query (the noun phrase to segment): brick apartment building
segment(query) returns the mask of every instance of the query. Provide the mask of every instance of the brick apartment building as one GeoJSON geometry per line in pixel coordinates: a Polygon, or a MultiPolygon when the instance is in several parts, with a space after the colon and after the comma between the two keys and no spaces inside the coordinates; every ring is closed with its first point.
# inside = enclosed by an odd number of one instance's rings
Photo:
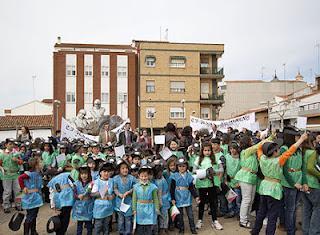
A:
{"type": "Polygon", "coordinates": [[[186,43],[173,43],[165,41],[143,41],[135,40],[132,45],[137,48],[139,59],[138,68],[139,86],[139,127],[149,127],[152,118],[152,126],[158,130],[163,128],[168,121],[176,123],[178,128],[189,125],[189,115],[215,120],[219,109],[223,103],[223,97],[218,95],[218,83],[224,78],[223,69],[218,67],[218,61],[224,52],[224,44],[186,43]]]}
{"type": "MultiPolygon", "coordinates": [[[[58,37],[58,42],[54,45],[53,62],[53,83],[54,115],[55,120],[58,120],[58,130],[60,127],[62,117],[69,119],[76,116],[77,112],[81,109],[91,110],[95,99],[100,99],[103,106],[106,110],[105,114],[116,114],[125,119],[129,117],[133,127],[137,127],[137,83],[137,57],[136,50],[130,45],[110,45],[88,44],[83,44],[61,43],[58,37]]],[[[55,130],[57,128],[55,123],[55,130]]]]}

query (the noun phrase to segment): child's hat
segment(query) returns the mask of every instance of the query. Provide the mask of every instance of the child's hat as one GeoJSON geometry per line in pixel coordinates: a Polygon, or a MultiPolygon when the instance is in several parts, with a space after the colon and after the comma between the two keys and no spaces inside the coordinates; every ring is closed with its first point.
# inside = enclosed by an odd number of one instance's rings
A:
{"type": "Polygon", "coordinates": [[[143,172],[148,172],[149,174],[152,168],[151,167],[146,165],[147,166],[142,166],[139,170],[138,172],[139,174],[143,172]]]}
{"type": "Polygon", "coordinates": [[[61,222],[59,216],[54,216],[50,218],[47,223],[46,227],[47,233],[50,233],[48,234],[58,231],[61,227],[61,222]],[[50,227],[52,222],[53,226],[51,229],[50,227]]]}
{"type": "Polygon", "coordinates": [[[177,158],[176,165],[181,165],[189,163],[187,161],[187,160],[183,157],[178,159],[177,158]]]}
{"type": "Polygon", "coordinates": [[[138,171],[139,170],[139,166],[135,164],[133,164],[130,166],[130,170],[133,171],[138,171]]]}
{"type": "Polygon", "coordinates": [[[220,144],[221,142],[220,138],[212,138],[211,141],[211,143],[216,144],[220,144]]]}
{"type": "Polygon", "coordinates": [[[17,231],[19,230],[24,219],[25,214],[18,212],[20,213],[15,213],[12,217],[8,225],[11,230],[13,231],[17,231]]]}
{"type": "Polygon", "coordinates": [[[113,171],[114,169],[113,164],[108,162],[106,163],[105,163],[101,166],[99,170],[99,175],[101,172],[102,171],[113,171]]]}
{"type": "Polygon", "coordinates": [[[276,150],[280,148],[283,143],[283,140],[281,139],[276,139],[275,141],[271,142],[265,142],[262,146],[262,150],[264,155],[269,156],[271,156],[276,150]]]}
{"type": "Polygon", "coordinates": [[[90,147],[100,147],[98,143],[94,142],[93,141],[90,145],[90,147]]]}
{"type": "Polygon", "coordinates": [[[15,139],[11,138],[6,138],[5,142],[6,144],[11,142],[12,143],[16,142],[15,141],[15,139]]]}

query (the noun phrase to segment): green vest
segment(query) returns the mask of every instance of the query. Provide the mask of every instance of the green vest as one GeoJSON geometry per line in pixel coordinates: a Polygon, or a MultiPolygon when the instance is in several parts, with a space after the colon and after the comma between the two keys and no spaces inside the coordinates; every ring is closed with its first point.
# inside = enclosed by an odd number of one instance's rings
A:
{"type": "Polygon", "coordinates": [[[42,161],[43,165],[45,168],[51,166],[53,162],[54,158],[55,157],[53,153],[51,154],[48,152],[43,152],[42,155],[42,161]]]}
{"type": "MultiPolygon", "coordinates": [[[[286,162],[283,168],[283,171],[285,171],[286,176],[285,178],[284,174],[282,175],[281,182],[282,186],[289,188],[294,188],[294,184],[298,183],[302,185],[302,154],[300,150],[297,150],[286,162]],[[286,177],[289,177],[290,177],[289,183],[286,177]],[[292,184],[293,182],[293,185],[290,184],[290,180],[292,184]]],[[[288,150],[288,146],[282,146],[280,150],[281,154],[282,153],[288,150]]]]}
{"type": "Polygon", "coordinates": [[[4,172],[1,177],[2,180],[13,180],[17,179],[19,175],[19,171],[20,167],[17,162],[16,162],[12,160],[13,157],[17,157],[17,159],[20,155],[20,153],[8,153],[10,154],[1,153],[0,156],[0,160],[2,161],[2,165],[4,172]]]}
{"type": "Polygon", "coordinates": [[[274,158],[272,157],[267,157],[263,154],[260,159],[260,167],[262,172],[265,177],[265,178],[261,183],[259,189],[259,194],[262,195],[270,196],[280,201],[283,195],[282,191],[283,191],[280,181],[282,177],[282,168],[279,163],[279,157],[274,158]],[[270,178],[275,180],[266,179],[270,178]],[[278,180],[280,182],[275,182],[278,180]]]}
{"type": "Polygon", "coordinates": [[[231,180],[228,184],[231,188],[235,188],[238,183],[238,181],[234,178],[236,174],[240,169],[240,160],[239,158],[235,158],[233,157],[229,154],[227,154],[226,156],[225,154],[226,162],[226,168],[227,174],[231,179],[231,180]]]}
{"type": "MultiPolygon", "coordinates": [[[[205,169],[205,170],[211,167],[213,167],[211,161],[210,157],[204,157],[204,158],[199,166],[199,158],[198,156],[195,160],[194,164],[197,169],[205,169]]],[[[213,187],[213,181],[207,178],[203,179],[196,179],[196,188],[204,188],[213,187]]],[[[217,181],[216,183],[218,183],[217,181]]]]}
{"type": "Polygon", "coordinates": [[[220,146],[223,154],[225,155],[229,154],[228,150],[229,148],[228,144],[224,144],[220,146]]]}
{"type": "Polygon", "coordinates": [[[235,179],[241,182],[242,182],[255,185],[257,182],[257,175],[245,170],[241,168],[246,168],[251,169],[251,171],[256,172],[258,171],[258,161],[255,153],[248,156],[246,156],[245,151],[247,150],[243,150],[240,154],[240,165],[241,169],[238,171],[235,177],[235,179]]]}
{"type": "Polygon", "coordinates": [[[303,157],[302,173],[303,175],[303,184],[307,184],[310,188],[319,189],[320,189],[320,185],[319,181],[315,176],[311,175],[307,172],[307,164],[310,158],[313,154],[316,154],[315,150],[313,150],[309,149],[311,150],[306,150],[303,157]]]}

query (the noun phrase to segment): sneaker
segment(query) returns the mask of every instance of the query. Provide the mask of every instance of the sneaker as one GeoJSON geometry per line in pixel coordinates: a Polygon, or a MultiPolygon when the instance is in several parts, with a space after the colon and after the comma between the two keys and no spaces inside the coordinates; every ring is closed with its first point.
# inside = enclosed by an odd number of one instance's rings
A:
{"type": "Polygon", "coordinates": [[[239,222],[239,226],[245,228],[251,229],[252,227],[250,222],[249,221],[245,223],[243,223],[239,222]]]}
{"type": "Polygon", "coordinates": [[[194,229],[192,229],[191,232],[193,234],[198,234],[196,230],[194,229]]]}
{"type": "Polygon", "coordinates": [[[196,224],[196,229],[200,229],[202,226],[202,220],[198,220],[196,224]]]}
{"type": "Polygon", "coordinates": [[[218,220],[215,220],[212,224],[213,227],[218,230],[223,230],[223,228],[221,224],[220,224],[218,220]]]}

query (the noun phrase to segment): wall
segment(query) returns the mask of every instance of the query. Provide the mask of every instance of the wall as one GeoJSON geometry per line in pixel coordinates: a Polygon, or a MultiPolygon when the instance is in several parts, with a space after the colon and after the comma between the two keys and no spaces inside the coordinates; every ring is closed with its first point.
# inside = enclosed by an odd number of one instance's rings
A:
{"type": "Polygon", "coordinates": [[[11,115],[13,116],[18,115],[51,115],[52,113],[52,105],[43,103],[39,101],[33,101],[28,103],[17,107],[12,109],[11,111],[11,115]]]}
{"type": "MultiPolygon", "coordinates": [[[[46,138],[47,138],[52,135],[51,133],[51,129],[37,129],[35,130],[30,130],[31,134],[33,138],[33,139],[37,137],[46,138]]],[[[7,138],[16,138],[16,134],[17,134],[16,130],[8,130],[4,131],[0,131],[0,141],[2,141],[6,139],[7,138]]]]}

